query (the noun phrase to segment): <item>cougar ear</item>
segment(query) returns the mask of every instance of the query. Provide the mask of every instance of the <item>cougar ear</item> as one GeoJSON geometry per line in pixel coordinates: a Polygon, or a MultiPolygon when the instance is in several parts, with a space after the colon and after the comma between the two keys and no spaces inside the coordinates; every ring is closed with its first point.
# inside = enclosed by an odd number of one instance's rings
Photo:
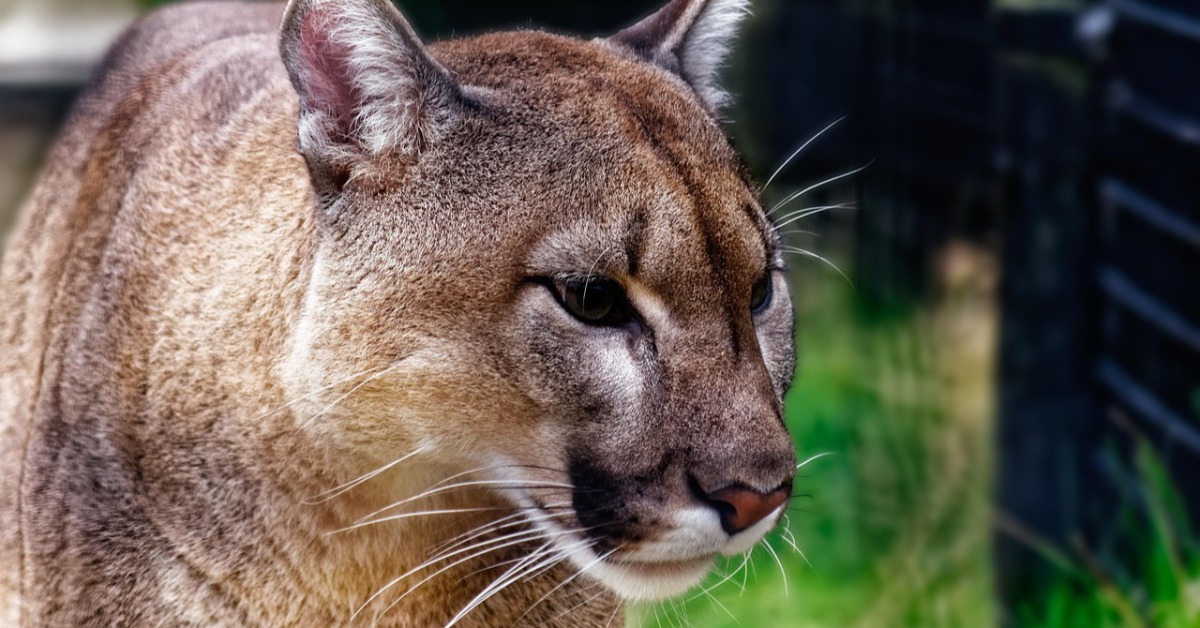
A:
{"type": "Polygon", "coordinates": [[[300,100],[299,147],[314,171],[321,167],[335,170],[350,168],[354,162],[389,155],[413,160],[451,124],[461,104],[461,91],[450,73],[434,60],[406,20],[389,0],[291,0],[285,12],[280,45],[283,60],[300,100]]]}
{"type": "Polygon", "coordinates": [[[749,0],[673,0],[658,12],[613,36],[610,41],[627,47],[644,58],[682,76],[692,87],[713,112],[718,112],[729,101],[729,95],[718,83],[718,73],[728,57],[732,43],[744,18],[749,15],[749,0]]]}

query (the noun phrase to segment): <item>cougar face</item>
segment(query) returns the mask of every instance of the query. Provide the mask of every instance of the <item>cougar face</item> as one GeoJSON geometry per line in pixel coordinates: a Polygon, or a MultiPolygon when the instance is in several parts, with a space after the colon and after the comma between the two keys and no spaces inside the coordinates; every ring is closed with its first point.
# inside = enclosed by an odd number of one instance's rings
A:
{"type": "MultiPolygon", "coordinates": [[[[583,42],[542,34],[502,35],[432,46],[423,90],[435,94],[413,106],[424,131],[418,156],[361,157],[332,165],[344,150],[320,130],[301,142],[317,181],[327,184],[315,273],[285,375],[297,395],[367,370],[381,375],[370,384],[373,411],[322,422],[347,451],[372,451],[382,464],[414,449],[461,469],[475,469],[553,539],[553,547],[627,598],[656,598],[680,593],[703,577],[715,555],[745,552],[776,524],[789,494],[796,459],[782,419],[781,398],[793,376],[792,312],[775,236],[738,159],[714,119],[715,104],[677,74],[679,60],[662,67],[663,44],[650,39],[703,28],[738,2],[676,2],[655,18],[608,41],[583,42]]],[[[303,100],[315,69],[304,55],[334,46],[310,24],[347,19],[315,3],[299,3],[290,17],[297,43],[283,47],[303,100]]],[[[327,93],[314,93],[300,130],[329,123],[327,93]]],[[[338,400],[334,393],[312,401],[318,409],[338,400]]],[[[372,128],[358,113],[357,131],[372,128]]]]}

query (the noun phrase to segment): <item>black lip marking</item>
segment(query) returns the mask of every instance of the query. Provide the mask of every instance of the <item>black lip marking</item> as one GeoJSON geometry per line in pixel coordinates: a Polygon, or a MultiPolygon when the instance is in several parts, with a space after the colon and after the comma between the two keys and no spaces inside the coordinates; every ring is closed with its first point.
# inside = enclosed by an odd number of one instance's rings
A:
{"type": "Polygon", "coordinates": [[[583,534],[597,545],[593,548],[601,551],[615,548],[624,537],[625,520],[624,503],[619,488],[622,482],[615,475],[589,461],[585,455],[572,454],[570,458],[569,473],[574,488],[572,492],[572,503],[576,516],[584,530],[583,534]]]}

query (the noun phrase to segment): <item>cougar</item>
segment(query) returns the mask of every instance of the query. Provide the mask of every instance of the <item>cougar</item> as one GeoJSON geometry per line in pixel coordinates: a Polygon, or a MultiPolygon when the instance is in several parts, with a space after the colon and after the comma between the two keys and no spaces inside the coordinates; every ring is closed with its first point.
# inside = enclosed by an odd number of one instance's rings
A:
{"type": "Polygon", "coordinates": [[[748,552],[778,523],[789,498],[797,461],[780,403],[794,373],[793,318],[777,235],[719,121],[728,98],[716,77],[747,8],[745,0],[678,0],[613,36],[587,41],[541,32],[504,32],[425,45],[389,0],[294,0],[286,5],[193,2],[145,16],[116,44],[73,112],[6,250],[0,281],[0,623],[10,626],[178,626],[613,626],[623,623],[623,602],[677,596],[698,583],[718,557],[748,552]]]}

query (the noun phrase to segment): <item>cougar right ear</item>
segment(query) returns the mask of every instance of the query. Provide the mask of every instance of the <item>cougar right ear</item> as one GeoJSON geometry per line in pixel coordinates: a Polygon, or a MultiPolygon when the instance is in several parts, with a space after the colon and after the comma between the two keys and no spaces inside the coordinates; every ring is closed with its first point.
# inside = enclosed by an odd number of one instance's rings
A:
{"type": "Polygon", "coordinates": [[[435,142],[461,109],[461,92],[453,76],[430,55],[407,21],[389,0],[290,0],[282,24],[281,56],[300,99],[299,146],[315,175],[322,169],[351,171],[357,162],[387,156],[414,161],[424,149],[435,142]]]}
{"type": "Polygon", "coordinates": [[[640,22],[612,36],[610,41],[628,48],[646,60],[678,74],[689,83],[711,112],[718,113],[729,100],[729,94],[719,85],[718,75],[730,52],[731,47],[742,22],[749,14],[749,0],[671,0],[666,6],[640,22]]]}

